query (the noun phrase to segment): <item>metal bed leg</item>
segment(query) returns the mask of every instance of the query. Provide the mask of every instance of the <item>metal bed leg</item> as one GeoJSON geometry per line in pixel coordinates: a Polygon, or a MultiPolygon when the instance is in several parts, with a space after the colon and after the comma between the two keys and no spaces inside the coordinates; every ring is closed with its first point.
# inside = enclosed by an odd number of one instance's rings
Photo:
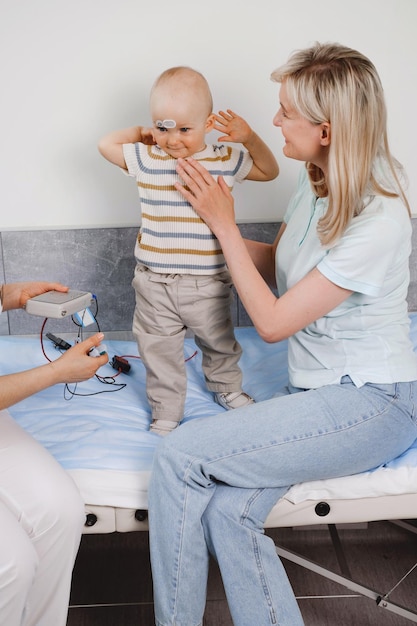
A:
{"type": "MultiPolygon", "coordinates": [[[[417,567],[417,562],[390,591],[384,594],[379,593],[372,589],[360,583],[355,582],[351,577],[337,530],[333,524],[328,526],[342,575],[336,573],[318,564],[313,561],[281,546],[275,545],[276,552],[281,557],[337,583],[361,595],[369,598],[375,601],[378,607],[389,611],[407,619],[417,624],[417,612],[397,604],[388,600],[389,596],[408,575],[417,567]]],[[[400,526],[408,528],[404,523],[398,523],[400,526]]],[[[416,532],[414,526],[412,532],[416,532]]]]}
{"type": "Polygon", "coordinates": [[[395,525],[408,531],[412,533],[417,534],[417,526],[405,520],[387,520],[393,525],[395,525]]]}
{"type": "Polygon", "coordinates": [[[335,524],[329,524],[328,528],[339,565],[342,574],[348,578],[351,578],[351,575],[340,539],[337,529],[335,524]]]}

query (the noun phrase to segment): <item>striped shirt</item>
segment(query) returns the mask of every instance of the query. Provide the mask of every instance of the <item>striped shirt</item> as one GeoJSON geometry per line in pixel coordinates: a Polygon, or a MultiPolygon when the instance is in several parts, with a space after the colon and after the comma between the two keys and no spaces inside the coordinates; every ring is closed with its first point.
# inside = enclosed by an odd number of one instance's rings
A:
{"type": "MultiPolygon", "coordinates": [[[[136,178],[141,205],[141,226],[135,248],[135,256],[137,261],[157,273],[194,274],[215,274],[225,270],[225,260],[218,240],[190,205],[174,187],[174,182],[182,182],[176,171],[177,160],[170,156],[158,147],[136,143],[123,145],[124,156],[129,176],[136,178]]],[[[250,171],[253,161],[247,151],[221,145],[208,145],[205,149],[192,157],[197,160],[215,177],[222,175],[231,190],[235,182],[242,182],[250,171]]]]}

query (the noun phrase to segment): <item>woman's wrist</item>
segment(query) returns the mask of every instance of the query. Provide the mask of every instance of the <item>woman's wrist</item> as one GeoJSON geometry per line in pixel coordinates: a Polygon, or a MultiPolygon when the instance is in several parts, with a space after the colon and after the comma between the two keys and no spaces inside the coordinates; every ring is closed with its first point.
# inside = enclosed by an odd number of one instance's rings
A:
{"type": "Polygon", "coordinates": [[[9,307],[7,306],[8,294],[6,297],[6,292],[8,292],[8,290],[7,285],[3,283],[3,284],[0,285],[0,301],[1,309],[2,311],[6,311],[9,307]]]}
{"type": "Polygon", "coordinates": [[[12,308],[11,304],[11,300],[12,300],[11,296],[13,293],[13,289],[11,289],[9,284],[3,283],[0,287],[0,292],[1,308],[2,312],[10,310],[12,308]]]}
{"type": "Polygon", "coordinates": [[[229,223],[222,226],[217,226],[215,234],[222,246],[227,244],[236,238],[241,238],[241,234],[238,226],[234,221],[233,223],[229,223]]]}

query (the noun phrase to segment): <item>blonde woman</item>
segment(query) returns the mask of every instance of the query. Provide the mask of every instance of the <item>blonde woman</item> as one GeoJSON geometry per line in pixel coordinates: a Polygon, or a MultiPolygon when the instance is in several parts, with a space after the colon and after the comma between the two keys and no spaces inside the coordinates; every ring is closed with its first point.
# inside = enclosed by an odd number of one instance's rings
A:
{"type": "Polygon", "coordinates": [[[286,64],[273,72],[272,79],[280,84],[279,109],[273,121],[285,137],[284,156],[306,163],[274,245],[243,240],[235,223],[232,197],[221,179],[216,182],[195,160],[179,160],[178,171],[185,186],[176,186],[218,238],[237,291],[259,334],[269,343],[289,338],[289,386],[272,399],[205,420],[194,420],[168,437],[157,450],[149,495],[151,552],[155,592],[157,626],[202,625],[209,554],[217,559],[235,626],[278,624],[282,626],[300,626],[304,623],[295,598],[271,540],[263,534],[263,523],[273,505],[294,483],[360,473],[401,454],[417,437],[417,364],[410,340],[406,298],[409,279],[408,260],[411,248],[410,210],[402,187],[403,172],[388,150],[386,115],[382,86],[374,66],[363,54],[338,44],[319,45],[294,53],[286,64]],[[268,286],[277,283],[279,298],[268,286]]]}

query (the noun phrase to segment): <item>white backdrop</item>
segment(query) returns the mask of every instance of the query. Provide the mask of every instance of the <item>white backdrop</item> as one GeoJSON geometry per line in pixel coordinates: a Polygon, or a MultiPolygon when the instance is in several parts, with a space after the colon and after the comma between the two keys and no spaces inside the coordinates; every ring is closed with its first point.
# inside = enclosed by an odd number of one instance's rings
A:
{"type": "MultiPolygon", "coordinates": [[[[299,163],[283,158],[281,132],[272,126],[272,118],[278,106],[278,85],[270,81],[270,74],[294,49],[307,46],[316,41],[336,41],[360,50],[371,58],[380,72],[388,102],[390,138],[394,155],[406,166],[410,180],[410,196],[413,212],[417,214],[417,190],[415,156],[417,141],[417,71],[417,0],[292,0],[229,0],[223,3],[194,0],[27,0],[3,0],[0,27],[1,78],[2,82],[0,176],[1,211],[0,229],[67,228],[138,225],[139,207],[135,183],[101,158],[96,148],[99,137],[112,130],[136,124],[149,124],[148,93],[155,77],[170,65],[187,64],[203,72],[211,85],[216,110],[230,107],[245,117],[276,153],[282,170],[278,179],[268,183],[245,182],[235,188],[237,221],[279,221],[293,188],[299,163]]],[[[215,140],[217,135],[212,133],[208,140],[215,140]]]]}

